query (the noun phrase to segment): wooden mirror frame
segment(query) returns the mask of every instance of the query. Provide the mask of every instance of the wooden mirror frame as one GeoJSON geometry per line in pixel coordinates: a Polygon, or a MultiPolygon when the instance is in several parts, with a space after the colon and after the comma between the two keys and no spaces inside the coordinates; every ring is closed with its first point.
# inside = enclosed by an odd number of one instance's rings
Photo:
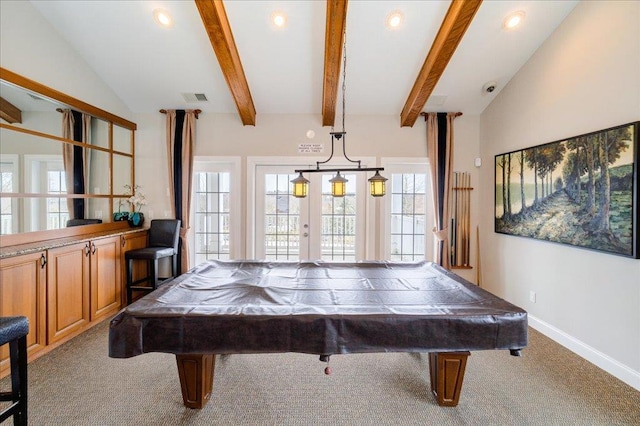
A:
{"type": "MultiPolygon", "coordinates": [[[[123,198],[123,194],[114,194],[113,181],[113,154],[131,158],[131,187],[135,187],[135,131],[138,127],[134,123],[54,89],[22,76],[7,69],[0,67],[0,80],[37,94],[76,110],[107,122],[109,127],[109,143],[107,148],[90,147],[109,153],[109,168],[111,172],[109,177],[110,187],[109,193],[104,195],[84,194],[82,198],[109,199],[109,218],[114,210],[114,200],[119,200],[123,198]],[[113,150],[113,125],[118,126],[131,131],[131,152],[127,153],[113,150]]],[[[98,232],[103,230],[120,229],[128,224],[121,222],[112,222],[110,218],[106,223],[67,228],[26,232],[2,235],[2,247],[10,246],[76,235],[87,232],[98,232]]],[[[0,128],[43,137],[59,143],[73,142],[56,136],[42,133],[0,122],[0,128]]],[[[18,197],[26,197],[33,194],[19,193],[18,197]]],[[[80,198],[76,196],[66,198],[80,198]]]]}

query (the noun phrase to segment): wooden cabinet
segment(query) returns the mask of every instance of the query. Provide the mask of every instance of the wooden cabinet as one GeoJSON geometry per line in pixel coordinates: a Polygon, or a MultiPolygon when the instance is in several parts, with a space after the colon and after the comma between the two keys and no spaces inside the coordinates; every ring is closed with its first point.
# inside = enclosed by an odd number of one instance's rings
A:
{"type": "Polygon", "coordinates": [[[49,263],[47,272],[48,342],[50,344],[82,330],[91,322],[117,312],[121,306],[121,297],[120,236],[112,236],[49,250],[49,263]]]}
{"type": "MultiPolygon", "coordinates": [[[[27,317],[29,321],[29,333],[27,337],[28,353],[30,357],[44,348],[46,343],[46,255],[44,251],[0,259],[0,316],[14,316],[19,315],[27,317]]],[[[8,345],[4,345],[0,350],[0,373],[9,369],[9,354],[8,345]]]]}
{"type": "Polygon", "coordinates": [[[122,304],[121,263],[120,237],[115,236],[104,238],[91,241],[90,272],[90,295],[91,301],[90,320],[93,321],[111,314],[115,314],[120,308],[122,304]]]}
{"type": "MultiPolygon", "coordinates": [[[[126,302],[124,253],[128,250],[146,247],[148,230],[143,229],[88,236],[79,235],[48,241],[42,241],[38,251],[30,252],[32,243],[6,247],[0,245],[4,255],[9,252],[9,256],[0,258],[0,316],[22,315],[28,317],[30,330],[27,340],[29,360],[33,360],[105,319],[117,313],[126,302]]],[[[9,360],[8,345],[0,347],[0,379],[9,373],[9,360]]],[[[134,278],[143,277],[146,272],[141,264],[134,267],[134,278]]]]}
{"type": "Polygon", "coordinates": [[[90,266],[91,246],[90,242],[82,242],[63,247],[56,248],[48,250],[47,284],[47,325],[48,345],[82,330],[90,322],[90,293],[90,266]]]}
{"type": "MultiPolygon", "coordinates": [[[[126,306],[126,261],[124,257],[126,251],[147,247],[148,231],[144,230],[134,233],[126,234],[122,236],[121,265],[121,269],[122,273],[121,277],[122,287],[122,306],[126,306]]],[[[134,262],[133,273],[133,280],[135,281],[144,277],[149,273],[146,269],[146,262],[134,262]]],[[[133,292],[134,301],[138,295],[137,293],[144,294],[141,292],[133,292]]]]}

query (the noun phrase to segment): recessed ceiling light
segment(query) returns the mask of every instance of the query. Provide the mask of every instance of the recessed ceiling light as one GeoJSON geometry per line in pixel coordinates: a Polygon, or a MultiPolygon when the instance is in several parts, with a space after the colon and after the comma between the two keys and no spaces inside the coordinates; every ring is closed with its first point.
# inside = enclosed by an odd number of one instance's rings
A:
{"type": "Polygon", "coordinates": [[[505,19],[503,25],[504,28],[508,30],[513,29],[520,25],[522,22],[525,16],[525,12],[523,11],[518,11],[508,15],[505,19]]]}
{"type": "Polygon", "coordinates": [[[153,11],[154,20],[161,26],[165,28],[169,28],[173,27],[173,20],[170,14],[167,10],[158,8],[153,11]]]}
{"type": "Polygon", "coordinates": [[[271,20],[275,26],[279,28],[283,28],[286,26],[287,22],[287,15],[283,12],[274,12],[271,17],[271,20]]]}
{"type": "Polygon", "coordinates": [[[396,29],[400,27],[403,21],[403,14],[399,11],[394,11],[387,16],[386,25],[387,27],[392,29],[396,29]]]}

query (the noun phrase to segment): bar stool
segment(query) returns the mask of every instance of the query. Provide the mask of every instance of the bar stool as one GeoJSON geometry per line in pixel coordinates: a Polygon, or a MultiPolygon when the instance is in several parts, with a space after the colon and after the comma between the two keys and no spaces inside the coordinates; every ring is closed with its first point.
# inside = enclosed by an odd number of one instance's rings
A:
{"type": "Polygon", "coordinates": [[[29,326],[28,319],[23,316],[13,316],[9,317],[0,317],[0,347],[8,343],[10,352],[11,384],[11,392],[0,392],[0,401],[12,401],[11,405],[0,413],[0,423],[12,416],[14,421],[14,425],[27,425],[27,351],[26,338],[29,331],[29,326]]]}
{"type": "Polygon", "coordinates": [[[171,268],[171,276],[163,279],[164,280],[175,277],[177,269],[177,260],[180,226],[182,221],[175,219],[156,219],[151,221],[148,237],[148,247],[125,252],[127,284],[127,304],[132,303],[132,298],[133,290],[145,291],[150,292],[156,289],[158,285],[158,262],[160,258],[172,257],[171,268]],[[133,279],[133,260],[146,260],[151,274],[135,281],[133,279]],[[143,286],[138,284],[149,281],[150,285],[143,286]]]}

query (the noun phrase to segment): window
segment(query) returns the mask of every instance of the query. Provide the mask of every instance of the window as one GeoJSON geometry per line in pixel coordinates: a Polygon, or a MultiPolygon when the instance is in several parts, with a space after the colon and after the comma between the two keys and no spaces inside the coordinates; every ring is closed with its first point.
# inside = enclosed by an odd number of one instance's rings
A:
{"type": "MultiPolygon", "coordinates": [[[[68,204],[66,198],[54,197],[46,198],[46,229],[57,229],[64,228],[69,218],[68,204]]],[[[67,193],[65,177],[65,172],[56,168],[56,162],[46,163],[47,169],[46,173],[47,179],[47,194],[58,195],[67,193]]]]}
{"type": "Polygon", "coordinates": [[[412,261],[425,259],[425,225],[426,215],[425,205],[426,201],[425,192],[425,174],[407,173],[393,173],[391,177],[391,215],[390,238],[391,242],[390,253],[390,260],[399,261],[412,261]]]}
{"type": "Polygon", "coordinates": [[[236,242],[240,237],[234,228],[237,224],[232,215],[240,210],[232,203],[239,197],[236,188],[236,164],[233,160],[198,158],[194,160],[194,170],[192,219],[193,227],[193,260],[192,264],[196,265],[210,259],[227,260],[234,258],[233,247],[240,245],[236,242]]]}
{"type": "Polygon", "coordinates": [[[424,163],[420,162],[405,163],[400,160],[390,160],[385,165],[385,171],[389,178],[387,185],[385,224],[385,235],[383,239],[383,258],[393,261],[419,261],[431,258],[433,240],[431,230],[433,226],[432,212],[428,203],[431,198],[430,182],[427,163],[425,158],[424,163]]]}
{"type": "MultiPolygon", "coordinates": [[[[11,193],[18,192],[18,182],[19,176],[17,162],[17,156],[4,155],[0,164],[0,193],[11,193]]],[[[5,235],[17,232],[16,226],[17,220],[17,209],[18,199],[9,197],[0,197],[0,234],[5,235]]]]}
{"type": "Polygon", "coordinates": [[[61,155],[25,155],[25,182],[26,192],[47,194],[47,198],[34,198],[25,200],[25,209],[28,217],[29,229],[44,229],[49,230],[65,228],[69,218],[68,199],[62,196],[67,194],[65,174],[62,157],[61,155]]]}

